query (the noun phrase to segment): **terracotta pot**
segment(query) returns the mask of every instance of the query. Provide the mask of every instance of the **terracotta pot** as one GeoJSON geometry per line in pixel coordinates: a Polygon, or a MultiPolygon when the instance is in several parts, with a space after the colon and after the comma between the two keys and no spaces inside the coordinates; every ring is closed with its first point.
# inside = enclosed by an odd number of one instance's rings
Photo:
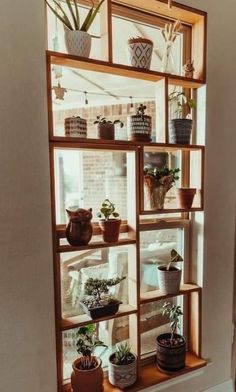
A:
{"type": "Polygon", "coordinates": [[[190,142],[192,130],[193,121],[190,119],[172,119],[170,124],[169,137],[169,143],[178,144],[182,144],[186,145],[190,144],[190,142]]]}
{"type": "Polygon", "coordinates": [[[196,193],[196,188],[177,188],[176,191],[178,197],[180,209],[191,209],[193,202],[194,197],[196,193]]]}
{"type": "Polygon", "coordinates": [[[81,304],[85,311],[93,320],[103,317],[105,317],[116,314],[117,313],[119,309],[119,305],[123,303],[121,301],[117,301],[116,302],[112,302],[112,303],[107,305],[94,308],[88,308],[85,304],[81,302],[80,304],[81,304]]]}
{"type": "Polygon", "coordinates": [[[153,47],[153,43],[151,40],[143,38],[132,38],[128,40],[128,48],[130,56],[130,62],[133,67],[148,69],[150,69],[150,66],[152,57],[153,47]]]}
{"type": "Polygon", "coordinates": [[[73,362],[72,366],[73,370],[71,376],[71,384],[73,392],[102,392],[103,390],[103,371],[101,366],[102,362],[100,358],[96,358],[98,364],[96,368],[89,370],[82,370],[78,369],[76,365],[80,362],[80,357],[73,362]]]}
{"type": "Polygon", "coordinates": [[[186,344],[185,340],[181,335],[175,334],[175,337],[182,338],[184,343],[171,347],[163,345],[160,341],[164,339],[168,338],[172,335],[169,333],[164,333],[166,334],[162,334],[157,337],[157,364],[160,369],[169,372],[182,370],[185,366],[186,350],[186,344]]]}
{"type": "Polygon", "coordinates": [[[113,123],[99,123],[98,126],[98,138],[101,139],[110,140],[114,140],[115,136],[115,127],[113,123]]]}
{"type": "Polygon", "coordinates": [[[119,238],[119,233],[121,222],[121,220],[119,219],[114,219],[104,220],[103,219],[99,221],[99,225],[102,231],[103,239],[103,241],[108,243],[117,242],[119,238]]]}
{"type": "Polygon", "coordinates": [[[115,354],[114,353],[109,357],[108,368],[108,372],[109,382],[113,385],[119,388],[123,389],[134,384],[136,382],[137,378],[137,358],[135,354],[133,354],[135,358],[135,360],[131,363],[127,365],[117,365],[112,363],[112,359],[113,359],[115,354]]]}
{"type": "Polygon", "coordinates": [[[157,268],[158,276],[159,288],[162,294],[175,294],[179,293],[180,288],[181,276],[182,271],[181,268],[171,266],[169,270],[166,269],[168,268],[164,265],[162,266],[158,266],[157,268]]]}
{"type": "Polygon", "coordinates": [[[89,57],[91,49],[91,35],[86,32],[75,30],[73,31],[65,28],[65,36],[64,34],[66,47],[68,54],[74,55],[87,58],[89,57]]]}
{"type": "Polygon", "coordinates": [[[146,115],[140,116],[142,115],[133,115],[129,117],[130,137],[130,139],[134,141],[146,141],[148,142],[152,140],[151,138],[152,128],[152,120],[151,116],[146,115]]]}

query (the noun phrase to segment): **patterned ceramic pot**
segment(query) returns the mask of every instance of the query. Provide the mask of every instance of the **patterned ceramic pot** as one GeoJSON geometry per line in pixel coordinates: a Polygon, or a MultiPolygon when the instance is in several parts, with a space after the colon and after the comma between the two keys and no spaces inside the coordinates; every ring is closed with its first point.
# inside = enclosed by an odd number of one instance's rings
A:
{"type": "Polygon", "coordinates": [[[175,294],[179,293],[180,289],[181,275],[182,271],[181,268],[171,266],[169,270],[168,271],[166,267],[167,266],[163,265],[157,267],[158,275],[159,288],[162,294],[175,294]]]}
{"type": "Polygon", "coordinates": [[[102,366],[101,368],[102,363],[100,358],[96,358],[98,364],[96,368],[89,370],[80,370],[77,366],[80,361],[80,357],[73,362],[72,366],[73,370],[71,376],[71,383],[73,392],[102,392],[103,390],[103,373],[102,366]]]}
{"type": "Polygon", "coordinates": [[[74,55],[87,58],[89,57],[91,48],[91,35],[86,32],[75,30],[70,30],[66,29],[65,32],[65,41],[66,47],[68,54],[74,55]]]}
{"type": "Polygon", "coordinates": [[[151,116],[146,115],[140,116],[142,115],[134,115],[129,118],[130,125],[130,139],[134,141],[151,141],[152,125],[152,120],[151,116]]]}
{"type": "Polygon", "coordinates": [[[180,144],[190,144],[193,122],[191,119],[172,119],[170,123],[169,138],[169,143],[180,144]]]}
{"type": "Polygon", "coordinates": [[[181,343],[174,346],[165,346],[162,342],[166,339],[170,339],[170,333],[166,333],[158,336],[157,339],[157,364],[160,369],[169,372],[182,370],[185,366],[186,350],[186,343],[184,337],[175,333],[175,338],[180,339],[181,343]]]}
{"type": "Polygon", "coordinates": [[[148,69],[150,69],[150,66],[152,57],[153,47],[153,43],[151,40],[139,37],[137,38],[133,38],[129,39],[128,44],[128,48],[130,56],[130,62],[133,67],[148,69]]]}
{"type": "Polygon", "coordinates": [[[135,358],[133,362],[127,365],[117,365],[112,363],[112,359],[113,359],[115,354],[112,354],[109,358],[108,364],[109,380],[110,383],[115,386],[122,389],[122,390],[127,387],[132,385],[136,382],[137,378],[137,358],[135,354],[132,354],[135,358]]]}
{"type": "Polygon", "coordinates": [[[65,136],[71,137],[86,138],[87,138],[87,122],[86,120],[79,117],[69,117],[64,120],[65,136]]]}

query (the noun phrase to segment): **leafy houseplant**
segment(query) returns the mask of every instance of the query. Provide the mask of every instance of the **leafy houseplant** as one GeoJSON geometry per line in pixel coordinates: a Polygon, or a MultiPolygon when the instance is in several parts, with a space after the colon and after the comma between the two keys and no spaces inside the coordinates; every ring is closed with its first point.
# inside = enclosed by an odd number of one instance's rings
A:
{"type": "Polygon", "coordinates": [[[89,278],[86,282],[84,288],[85,298],[82,299],[81,303],[84,308],[86,312],[92,319],[96,319],[102,317],[116,314],[119,308],[121,302],[109,293],[109,289],[114,286],[115,286],[125,279],[125,277],[120,278],[118,276],[117,278],[107,279],[97,279],[89,278]]]}
{"type": "Polygon", "coordinates": [[[138,107],[135,115],[130,116],[130,136],[131,140],[138,141],[151,141],[152,123],[152,117],[145,114],[146,106],[142,104],[141,103],[138,107]]]}
{"type": "Polygon", "coordinates": [[[161,169],[155,168],[144,168],[144,182],[146,197],[149,201],[151,210],[159,210],[164,208],[164,204],[166,193],[172,188],[175,181],[179,179],[178,173],[180,172],[180,168],[172,169],[167,168],[169,167],[165,167],[161,169]]]}
{"type": "Polygon", "coordinates": [[[177,105],[177,109],[175,111],[176,118],[171,120],[169,136],[169,142],[179,144],[190,144],[190,140],[191,136],[193,122],[191,118],[185,118],[190,116],[190,111],[196,109],[196,104],[195,100],[186,97],[186,96],[183,92],[173,91],[169,96],[169,101],[171,105],[177,105]]]}
{"type": "Polygon", "coordinates": [[[101,365],[101,359],[96,357],[94,354],[95,348],[100,346],[107,347],[102,341],[96,339],[95,328],[94,324],[91,324],[86,326],[78,328],[76,346],[78,354],[80,354],[79,358],[74,361],[72,365],[73,370],[71,376],[71,381],[72,387],[74,392],[87,392],[88,390],[92,392],[98,392],[103,391],[103,371],[101,365]]]}
{"type": "Polygon", "coordinates": [[[117,345],[116,352],[112,354],[109,358],[108,368],[109,370],[109,382],[113,385],[117,387],[122,389],[132,385],[136,382],[137,378],[137,356],[131,353],[131,349],[128,343],[117,345]]]}
{"type": "Polygon", "coordinates": [[[176,371],[180,370],[185,367],[186,347],[186,343],[184,337],[176,333],[180,326],[180,316],[183,315],[180,306],[169,303],[164,303],[162,312],[163,316],[167,316],[169,320],[171,331],[171,333],[166,333],[162,334],[157,337],[157,363],[160,368],[165,371],[176,371]]]}
{"type": "Polygon", "coordinates": [[[119,238],[119,232],[121,223],[121,219],[115,219],[119,217],[119,212],[118,214],[115,210],[115,204],[112,203],[109,199],[105,199],[102,204],[100,210],[96,215],[100,218],[99,225],[102,231],[103,238],[104,242],[110,243],[115,242],[117,242],[119,238]]]}
{"type": "Polygon", "coordinates": [[[97,120],[93,121],[95,122],[93,123],[98,125],[98,138],[108,140],[114,140],[115,136],[115,126],[116,124],[120,124],[121,129],[124,125],[123,122],[119,120],[111,121],[106,119],[106,118],[99,115],[98,117],[97,115],[97,120]]]}
{"type": "Polygon", "coordinates": [[[182,257],[179,255],[175,249],[172,249],[170,253],[170,259],[167,265],[162,265],[157,267],[158,273],[158,278],[160,291],[164,294],[176,294],[178,293],[180,289],[181,275],[181,269],[177,267],[172,265],[174,263],[183,261],[182,257]]]}
{"type": "Polygon", "coordinates": [[[91,0],[92,6],[89,10],[85,19],[81,24],[81,17],[79,13],[79,6],[77,0],[65,0],[66,8],[61,4],[61,0],[51,0],[52,5],[49,0],[45,0],[46,4],[54,14],[63,24],[65,31],[65,41],[67,50],[69,54],[85,57],[89,57],[90,52],[91,48],[91,35],[88,34],[88,31],[93,23],[95,18],[99,11],[101,6],[105,0],[101,0],[97,6],[97,7],[94,6],[94,2],[91,0]],[[53,4],[55,7],[54,9],[53,4]]]}
{"type": "Polygon", "coordinates": [[[133,37],[128,40],[128,49],[130,57],[130,62],[133,67],[139,68],[150,69],[151,62],[153,50],[153,42],[150,40],[146,38],[141,37],[137,36],[139,37],[133,37]]]}

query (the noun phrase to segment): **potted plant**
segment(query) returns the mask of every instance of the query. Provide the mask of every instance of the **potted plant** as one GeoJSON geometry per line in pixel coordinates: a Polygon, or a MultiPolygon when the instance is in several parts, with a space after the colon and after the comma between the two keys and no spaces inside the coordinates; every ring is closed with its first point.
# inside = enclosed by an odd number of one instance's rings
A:
{"type": "Polygon", "coordinates": [[[119,232],[121,223],[121,219],[115,219],[119,217],[119,212],[118,214],[115,210],[115,204],[112,203],[109,199],[105,199],[102,204],[100,210],[96,215],[100,218],[99,225],[101,229],[103,237],[104,242],[110,243],[115,242],[117,242],[119,238],[119,232]]]}
{"type": "Polygon", "coordinates": [[[151,210],[160,210],[164,208],[164,203],[166,194],[172,187],[175,181],[179,179],[178,173],[181,172],[179,168],[174,169],[170,169],[167,167],[160,169],[156,168],[144,168],[144,182],[146,197],[149,201],[151,210]]]}
{"type": "Polygon", "coordinates": [[[172,249],[170,253],[170,259],[167,265],[162,265],[157,267],[158,275],[159,288],[162,294],[176,294],[178,293],[180,289],[181,275],[182,271],[181,268],[174,266],[173,263],[180,262],[184,261],[180,255],[179,255],[175,249],[172,249]]]}
{"type": "Polygon", "coordinates": [[[96,339],[95,332],[95,326],[91,324],[86,326],[78,328],[76,346],[78,354],[80,354],[79,358],[74,361],[72,365],[73,370],[71,376],[71,384],[74,392],[103,392],[103,378],[102,361],[94,355],[95,348],[100,346],[107,347],[102,341],[96,339]]]}
{"type": "Polygon", "coordinates": [[[124,125],[123,122],[119,120],[111,121],[106,119],[106,118],[99,115],[98,117],[97,115],[97,120],[93,121],[95,122],[93,123],[98,125],[98,138],[108,140],[114,140],[115,136],[115,124],[118,124],[119,122],[121,129],[124,125]]]}
{"type": "Polygon", "coordinates": [[[179,318],[183,314],[181,310],[180,306],[175,305],[170,303],[164,303],[162,312],[163,316],[167,316],[169,320],[171,331],[171,333],[166,333],[162,334],[157,337],[157,364],[160,369],[169,372],[178,371],[185,367],[186,349],[186,342],[183,336],[177,334],[177,330],[180,326],[179,318]]]}
{"type": "Polygon", "coordinates": [[[60,2],[60,0],[51,0],[55,7],[55,10],[50,3],[50,0],[45,0],[47,5],[55,15],[63,24],[65,31],[65,42],[68,53],[74,55],[84,57],[89,57],[91,48],[91,36],[88,32],[101,6],[105,0],[101,0],[95,8],[93,1],[92,2],[93,6],[90,8],[84,21],[81,25],[80,21],[79,6],[77,0],[65,0],[66,10],[60,2]]]}
{"type": "Polygon", "coordinates": [[[71,117],[65,118],[64,122],[65,136],[70,137],[87,138],[87,120],[82,118],[79,116],[75,116],[71,117]]]}
{"type": "Polygon", "coordinates": [[[110,294],[109,295],[109,291],[110,287],[115,286],[125,279],[125,277],[120,278],[118,276],[117,278],[107,279],[97,279],[89,278],[86,282],[84,288],[85,298],[82,299],[81,304],[87,314],[93,319],[95,319],[107,316],[116,314],[119,310],[119,306],[122,302],[110,294]]]}
{"type": "Polygon", "coordinates": [[[152,128],[152,117],[145,114],[146,106],[142,104],[141,104],[137,107],[136,113],[137,114],[130,116],[130,136],[131,140],[136,141],[146,141],[148,142],[152,140],[151,138],[152,128]]]}
{"type": "Polygon", "coordinates": [[[131,353],[131,349],[128,343],[124,343],[117,346],[116,348],[116,352],[112,354],[109,358],[108,367],[108,372],[109,382],[113,385],[117,387],[122,389],[132,385],[136,382],[137,378],[137,357],[135,354],[131,353]]]}
{"type": "Polygon", "coordinates": [[[176,188],[176,192],[178,197],[179,203],[179,207],[182,209],[191,209],[193,202],[194,197],[196,193],[196,188],[176,188]]]}
{"type": "Polygon", "coordinates": [[[170,124],[169,137],[169,143],[184,144],[190,144],[192,129],[193,121],[190,117],[190,111],[196,108],[196,104],[195,100],[187,98],[185,94],[182,92],[173,91],[169,96],[169,102],[173,105],[177,105],[177,109],[175,111],[176,118],[171,120],[170,124]]]}
{"type": "Polygon", "coordinates": [[[151,59],[152,59],[153,47],[153,42],[150,40],[146,38],[141,37],[137,36],[139,37],[133,37],[128,40],[128,49],[130,57],[130,62],[133,67],[148,69],[150,69],[151,59]]]}

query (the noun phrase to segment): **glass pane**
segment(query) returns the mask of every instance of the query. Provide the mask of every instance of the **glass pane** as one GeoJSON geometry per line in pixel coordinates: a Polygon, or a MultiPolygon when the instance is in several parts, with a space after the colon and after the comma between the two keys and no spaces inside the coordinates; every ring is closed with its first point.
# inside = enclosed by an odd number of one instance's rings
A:
{"type": "MultiPolygon", "coordinates": [[[[116,344],[128,342],[131,346],[131,350],[135,353],[137,352],[136,341],[134,337],[136,335],[136,331],[137,319],[135,314],[130,316],[120,317],[113,320],[104,321],[97,324],[94,324],[96,329],[96,338],[104,342],[107,347],[97,347],[95,351],[95,355],[101,358],[103,368],[106,372],[107,369],[109,356],[115,351],[116,344]]],[[[63,332],[63,379],[65,380],[70,378],[72,362],[79,356],[76,350],[76,341],[77,333],[78,329],[71,329],[63,332]]]]}
{"type": "MultiPolygon", "coordinates": [[[[184,230],[179,228],[175,229],[155,230],[143,232],[140,233],[140,248],[141,270],[141,293],[157,290],[159,287],[157,272],[157,265],[167,264],[170,259],[170,253],[173,248],[184,258],[184,230]]],[[[175,263],[178,265],[183,269],[183,263],[175,263]]],[[[182,275],[183,278],[183,272],[182,275]]]]}
{"type": "Polygon", "coordinates": [[[134,290],[135,290],[134,281],[136,281],[135,276],[132,275],[129,260],[135,263],[135,246],[121,246],[114,248],[98,249],[85,251],[66,253],[61,253],[61,267],[62,317],[67,318],[75,316],[79,316],[85,314],[84,310],[80,304],[80,300],[84,297],[84,285],[89,278],[98,279],[107,279],[119,277],[127,277],[119,284],[110,288],[109,293],[121,302],[120,311],[124,305],[129,304],[136,308],[136,296],[134,290]]]}

